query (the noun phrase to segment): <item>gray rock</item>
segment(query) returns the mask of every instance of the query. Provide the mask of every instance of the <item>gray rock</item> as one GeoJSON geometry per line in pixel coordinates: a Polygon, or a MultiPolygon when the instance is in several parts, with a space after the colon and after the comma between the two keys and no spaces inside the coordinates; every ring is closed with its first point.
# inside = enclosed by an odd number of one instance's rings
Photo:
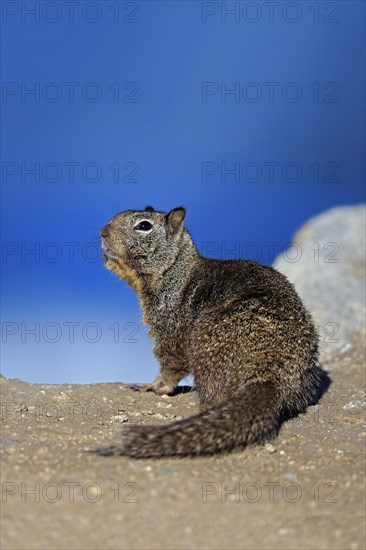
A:
{"type": "Polygon", "coordinates": [[[364,337],[365,328],[365,205],[335,207],[308,221],[295,235],[292,246],[275,260],[274,267],[286,275],[295,286],[317,323],[321,342],[321,359],[330,368],[335,357],[345,354],[350,350],[356,338],[364,337]]]}

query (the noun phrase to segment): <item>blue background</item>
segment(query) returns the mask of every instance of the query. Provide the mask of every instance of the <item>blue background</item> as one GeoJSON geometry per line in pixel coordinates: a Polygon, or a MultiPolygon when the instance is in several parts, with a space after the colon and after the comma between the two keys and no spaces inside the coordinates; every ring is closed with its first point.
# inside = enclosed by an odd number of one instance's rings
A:
{"type": "Polygon", "coordinates": [[[166,1],[116,2],[102,1],[75,4],[73,18],[63,2],[2,2],[2,138],[2,213],[2,371],[6,376],[41,382],[150,381],[158,371],[133,290],[106,271],[99,254],[98,230],[117,212],[126,208],[139,209],[150,203],[163,211],[182,204],[188,208],[187,225],[201,251],[218,257],[248,256],[270,264],[274,258],[265,242],[276,242],[276,254],[286,247],[296,229],[310,217],[336,205],[364,201],[364,2],[280,2],[272,15],[264,2],[232,2],[166,1]],[[267,162],[279,162],[272,182],[268,174],[267,162]],[[224,174],[236,164],[248,177],[224,174]],[[73,339],[64,323],[77,323],[73,339]],[[215,174],[202,177],[205,162],[215,174]],[[276,82],[273,97],[269,97],[269,82],[276,82]],[[68,171],[69,162],[76,162],[74,177],[68,171]],[[74,97],[69,96],[70,82],[75,82],[74,97]],[[240,96],[223,93],[237,87],[240,96]],[[319,168],[319,182],[314,175],[314,162],[319,168]],[[26,172],[35,166],[40,176],[26,172]],[[68,256],[72,242],[76,255],[68,256]],[[204,94],[209,81],[212,94],[204,94]],[[240,9],[231,15],[224,9],[240,9]],[[118,162],[120,175],[114,172],[118,162]],[[25,92],[33,87],[35,94],[25,92]]]}

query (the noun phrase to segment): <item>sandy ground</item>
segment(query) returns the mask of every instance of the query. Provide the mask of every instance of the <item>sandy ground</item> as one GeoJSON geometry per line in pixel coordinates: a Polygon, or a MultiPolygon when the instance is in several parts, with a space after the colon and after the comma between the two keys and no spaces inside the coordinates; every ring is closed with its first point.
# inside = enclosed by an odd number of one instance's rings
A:
{"type": "Polygon", "coordinates": [[[363,347],[356,344],[330,365],[331,386],[318,405],[284,424],[278,438],[264,447],[252,447],[241,453],[222,457],[191,459],[136,460],[98,457],[85,450],[118,438],[124,426],[134,423],[165,423],[196,412],[196,395],[192,390],[166,398],[136,392],[121,384],[69,385],[42,385],[2,379],[2,492],[1,547],[5,549],[25,548],[136,549],[361,549],[365,547],[364,508],[365,504],[364,465],[365,436],[364,413],[365,408],[363,347]]]}

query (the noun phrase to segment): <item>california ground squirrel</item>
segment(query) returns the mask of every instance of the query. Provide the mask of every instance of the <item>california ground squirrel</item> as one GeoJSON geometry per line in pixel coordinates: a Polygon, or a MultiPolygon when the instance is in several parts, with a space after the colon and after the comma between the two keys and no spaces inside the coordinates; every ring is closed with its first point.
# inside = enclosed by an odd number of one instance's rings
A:
{"type": "Polygon", "coordinates": [[[183,376],[193,374],[202,412],[166,426],[135,426],[125,432],[121,442],[95,450],[100,455],[124,455],[138,458],[171,456],[206,455],[242,449],[249,444],[262,443],[275,436],[284,417],[301,412],[317,398],[322,372],[318,365],[318,338],[312,320],[290,282],[276,270],[253,261],[208,259],[201,256],[183,223],[186,211],[180,206],[167,213],[147,207],[144,211],[127,211],[119,213],[101,230],[102,242],[106,267],[131,285],[139,296],[144,314],[144,321],[150,325],[149,334],[155,342],[154,352],[161,365],[160,373],[152,384],[142,388],[160,394],[171,394],[183,376]]]}

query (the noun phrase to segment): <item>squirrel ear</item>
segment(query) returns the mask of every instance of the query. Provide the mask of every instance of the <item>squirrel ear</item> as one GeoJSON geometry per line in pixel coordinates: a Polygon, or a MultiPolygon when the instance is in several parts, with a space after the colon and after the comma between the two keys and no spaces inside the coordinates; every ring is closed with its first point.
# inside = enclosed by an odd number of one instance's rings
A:
{"type": "Polygon", "coordinates": [[[143,211],[148,212],[153,212],[155,211],[153,207],[151,206],[146,206],[145,210],[143,211]]]}
{"type": "Polygon", "coordinates": [[[186,214],[186,210],[182,207],[178,207],[173,209],[166,215],[166,220],[168,224],[174,232],[177,232],[181,226],[186,214]]]}

